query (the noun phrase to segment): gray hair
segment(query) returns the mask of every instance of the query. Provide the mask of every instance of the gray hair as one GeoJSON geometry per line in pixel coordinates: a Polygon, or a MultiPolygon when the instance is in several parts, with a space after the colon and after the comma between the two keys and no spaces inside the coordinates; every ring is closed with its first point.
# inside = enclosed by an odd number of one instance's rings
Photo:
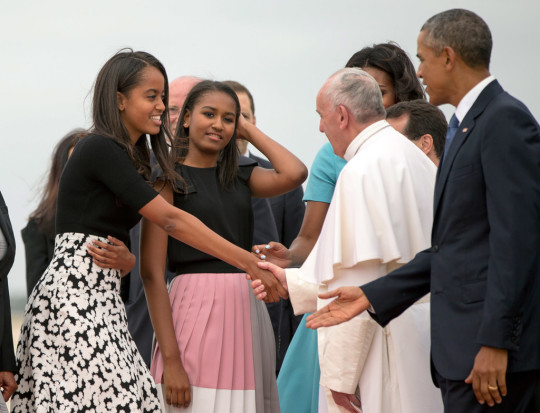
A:
{"type": "Polygon", "coordinates": [[[425,45],[433,49],[435,55],[439,56],[445,47],[449,46],[454,50],[469,67],[476,68],[480,67],[485,68],[489,68],[492,45],[492,39],[490,30],[484,20],[474,13],[468,10],[460,9],[451,9],[435,15],[426,21],[422,27],[421,31],[425,31],[425,45]]]}
{"type": "Polygon", "coordinates": [[[326,95],[333,108],[342,105],[348,108],[358,123],[366,123],[370,121],[384,119],[386,113],[382,101],[382,97],[379,86],[373,77],[364,71],[358,68],[344,68],[332,75],[327,84],[326,95]]]}

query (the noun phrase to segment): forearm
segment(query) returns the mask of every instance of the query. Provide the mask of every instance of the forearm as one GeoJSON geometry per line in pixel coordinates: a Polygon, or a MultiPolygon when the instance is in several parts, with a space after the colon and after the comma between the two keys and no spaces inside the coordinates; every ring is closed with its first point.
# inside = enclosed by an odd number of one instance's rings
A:
{"type": "Polygon", "coordinates": [[[291,245],[289,249],[291,264],[294,267],[302,265],[311,252],[319,237],[330,204],[328,203],[315,201],[308,201],[306,205],[305,213],[301,227],[298,235],[291,245]]]}
{"type": "Polygon", "coordinates": [[[163,275],[152,275],[148,276],[141,274],[148,305],[150,316],[163,359],[164,365],[170,362],[180,360],[180,355],[172,318],[172,314],[168,292],[165,284],[163,275]]]}
{"type": "Polygon", "coordinates": [[[290,267],[298,267],[302,265],[313,248],[316,242],[317,238],[310,237],[306,237],[299,234],[297,238],[293,241],[289,249],[290,267]]]}

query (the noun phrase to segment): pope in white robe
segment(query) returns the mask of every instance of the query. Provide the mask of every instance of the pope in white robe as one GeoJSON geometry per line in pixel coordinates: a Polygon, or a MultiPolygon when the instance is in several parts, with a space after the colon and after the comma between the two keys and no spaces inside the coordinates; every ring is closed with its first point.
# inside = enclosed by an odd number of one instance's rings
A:
{"type": "MultiPolygon", "coordinates": [[[[433,213],[433,194],[436,170],[434,164],[410,141],[391,127],[384,119],[367,126],[348,146],[344,156],[348,162],[341,173],[319,239],[301,269],[286,269],[286,279],[291,300],[296,314],[312,312],[327,304],[327,300],[318,299],[317,294],[343,286],[358,286],[383,276],[412,259],[416,253],[429,247],[433,213]]],[[[426,296],[383,329],[366,312],[343,324],[318,330],[319,357],[321,370],[321,384],[326,390],[329,412],[345,411],[341,406],[336,405],[329,390],[349,394],[359,391],[363,413],[435,413],[443,411],[440,393],[433,384],[429,370],[430,344],[429,296],[426,296]]]]}

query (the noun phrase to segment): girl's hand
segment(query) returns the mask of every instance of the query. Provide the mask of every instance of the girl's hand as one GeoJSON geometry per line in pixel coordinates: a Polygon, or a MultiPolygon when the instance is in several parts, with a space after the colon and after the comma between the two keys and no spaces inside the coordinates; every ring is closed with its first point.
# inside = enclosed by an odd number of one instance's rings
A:
{"type": "Polygon", "coordinates": [[[166,404],[173,406],[187,408],[191,401],[191,392],[189,378],[180,361],[177,363],[167,363],[165,364],[163,376],[165,391],[164,395],[166,404]]]}
{"type": "Polygon", "coordinates": [[[136,263],[136,258],[123,242],[111,236],[107,236],[110,243],[105,243],[95,239],[92,243],[87,245],[88,251],[93,258],[93,262],[101,268],[112,268],[120,270],[122,276],[124,276],[132,270],[136,263]]]}
{"type": "Polygon", "coordinates": [[[252,248],[252,251],[259,259],[268,261],[282,268],[288,268],[291,264],[291,254],[289,250],[282,243],[272,241],[267,244],[254,245],[252,248]]]}
{"type": "Polygon", "coordinates": [[[238,121],[237,128],[237,139],[243,139],[251,143],[251,136],[248,130],[251,127],[255,127],[254,125],[245,120],[245,119],[242,114],[241,116],[240,114],[238,121]]]}

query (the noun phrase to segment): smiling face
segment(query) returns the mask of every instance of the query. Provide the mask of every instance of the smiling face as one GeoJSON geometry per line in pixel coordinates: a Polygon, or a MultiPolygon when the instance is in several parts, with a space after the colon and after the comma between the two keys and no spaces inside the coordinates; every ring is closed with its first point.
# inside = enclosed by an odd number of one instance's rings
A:
{"type": "Polygon", "coordinates": [[[125,95],[123,93],[117,92],[118,107],[120,111],[121,118],[124,125],[128,131],[132,144],[135,144],[140,137],[145,134],[150,134],[155,135],[159,133],[162,123],[162,118],[165,108],[164,100],[165,88],[165,84],[164,77],[156,67],[148,66],[142,69],[140,82],[125,95]]]}
{"type": "Polygon", "coordinates": [[[429,102],[436,106],[450,102],[448,79],[448,74],[446,68],[446,57],[443,52],[437,56],[432,48],[425,44],[426,32],[421,30],[417,40],[417,56],[420,61],[417,71],[417,76],[423,80],[423,84],[426,85],[426,92],[429,96],[429,102]]]}
{"type": "Polygon", "coordinates": [[[220,91],[212,91],[203,95],[195,104],[192,111],[187,111],[184,120],[184,127],[189,128],[189,157],[202,156],[206,158],[209,156],[217,162],[220,153],[230,141],[235,131],[236,117],[236,105],[234,100],[226,94],[220,91]]]}
{"type": "Polygon", "coordinates": [[[346,150],[348,143],[344,143],[341,138],[338,109],[331,104],[330,99],[326,94],[327,84],[325,84],[318,93],[316,100],[316,110],[320,117],[319,131],[326,135],[332,147],[335,154],[342,157],[346,150]]]}

